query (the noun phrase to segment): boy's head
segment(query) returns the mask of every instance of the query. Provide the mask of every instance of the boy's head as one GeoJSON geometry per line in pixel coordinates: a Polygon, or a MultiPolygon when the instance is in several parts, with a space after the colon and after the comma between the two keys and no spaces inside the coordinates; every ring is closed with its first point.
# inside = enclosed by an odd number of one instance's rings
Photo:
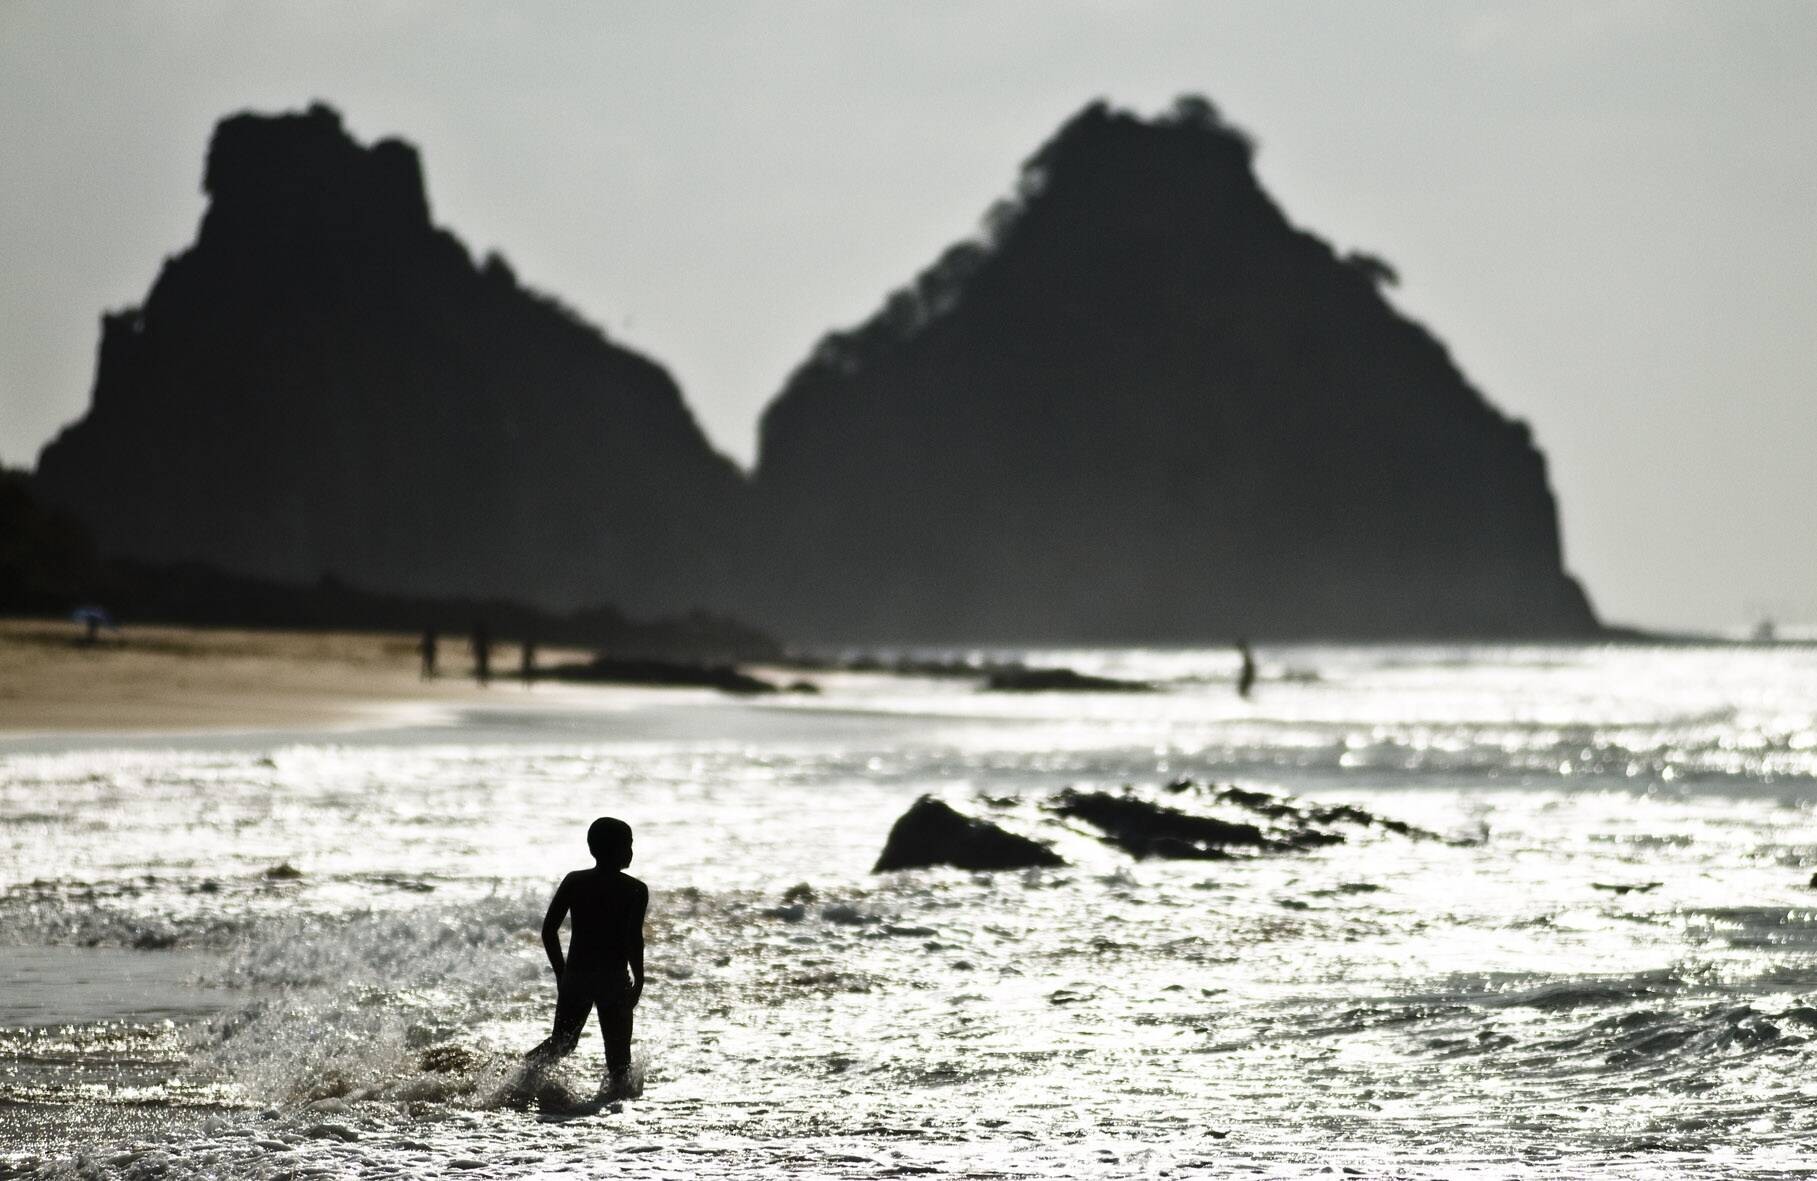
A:
{"type": "Polygon", "coordinates": [[[590,852],[601,864],[611,868],[623,869],[632,862],[632,831],[629,825],[623,821],[612,817],[600,817],[589,826],[587,841],[590,852]]]}

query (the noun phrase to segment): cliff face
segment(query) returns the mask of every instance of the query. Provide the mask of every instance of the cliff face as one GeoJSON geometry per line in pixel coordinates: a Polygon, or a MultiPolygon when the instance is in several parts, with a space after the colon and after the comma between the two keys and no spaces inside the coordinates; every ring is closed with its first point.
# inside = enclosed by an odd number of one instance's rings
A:
{"type": "Polygon", "coordinates": [[[38,493],[82,517],[105,553],[162,561],[198,560],[243,573],[310,583],[327,572],[373,588],[438,595],[515,596],[558,607],[609,600],[638,614],[724,604],[734,585],[747,493],[741,474],[710,448],[665,371],[612,343],[556,303],[524,289],[498,258],[476,266],[458,240],[432,226],[415,149],[393,140],[366,147],[349,138],[335,112],[319,105],[300,115],[230,117],[217,127],[204,178],[210,202],[194,247],[167,262],[143,307],[105,318],[91,411],[44,449],[34,483],[38,493]]]}
{"type": "Polygon", "coordinates": [[[956,247],[861,328],[827,337],[763,416],[757,486],[775,570],[763,590],[765,620],[799,637],[948,640],[1210,640],[1240,634],[1304,637],[1577,635],[1597,629],[1587,598],[1561,566],[1555,506],[1528,430],[1489,407],[1428,332],[1396,313],[1377,290],[1393,273],[1376,259],[1338,256],[1325,242],[1291,226],[1254,179],[1250,143],[1201,101],[1185,100],[1169,117],[1149,122],[1094,104],[1072,120],[1026,164],[1017,197],[992,211],[984,241],[956,247]]]}

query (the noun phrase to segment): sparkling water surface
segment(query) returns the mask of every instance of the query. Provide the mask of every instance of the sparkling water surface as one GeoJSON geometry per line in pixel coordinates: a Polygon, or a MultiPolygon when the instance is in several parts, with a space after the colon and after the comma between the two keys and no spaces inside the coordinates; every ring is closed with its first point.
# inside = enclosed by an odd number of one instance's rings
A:
{"type": "Polygon", "coordinates": [[[821,696],[740,702],[692,692],[541,693],[500,685],[495,706],[443,720],[360,733],[0,740],[0,1175],[179,1177],[602,1174],[665,1176],[1264,1176],[1795,1177],[1817,1170],[1817,890],[1817,652],[1807,647],[1264,648],[1254,698],[1236,697],[1232,652],[1087,651],[1035,655],[1086,672],[1163,681],[1159,694],[987,694],[969,680],[827,674],[821,696]],[[543,1036],[554,991],[537,932],[554,881],[585,862],[584,825],[605,812],[634,824],[638,874],[651,884],[650,979],[635,1033],[644,1094],[617,1107],[593,1100],[603,1063],[596,1031],[546,1084],[519,1085],[515,1059],[543,1036]],[[1181,776],[1362,806],[1448,837],[1420,842],[1372,828],[1310,853],[1216,862],[1134,861],[1040,815],[1039,799],[1067,785],[1158,785],[1181,776]],[[892,820],[927,792],[1054,842],[1070,866],[1031,872],[869,874],[892,820]]]}

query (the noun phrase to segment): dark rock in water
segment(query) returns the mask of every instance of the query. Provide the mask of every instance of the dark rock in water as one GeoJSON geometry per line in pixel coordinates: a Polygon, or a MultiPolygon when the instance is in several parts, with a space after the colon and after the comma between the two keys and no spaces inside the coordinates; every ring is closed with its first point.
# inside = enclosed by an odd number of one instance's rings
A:
{"type": "Polygon", "coordinates": [[[1272,838],[1257,826],[1204,817],[1169,808],[1129,794],[1118,795],[1102,792],[1082,792],[1069,789],[1060,793],[1051,806],[1059,816],[1083,821],[1102,831],[1109,842],[1138,858],[1217,859],[1229,856],[1227,849],[1234,847],[1265,851],[1280,851],[1301,846],[1291,841],[1272,838]]]}
{"type": "Polygon", "coordinates": [[[1343,806],[1336,809],[1312,809],[1310,815],[1313,820],[1322,823],[1332,823],[1343,821],[1375,827],[1415,840],[1438,840],[1442,838],[1434,832],[1397,820],[1382,817],[1351,806],[1343,806]]]}
{"type": "MultiPolygon", "coordinates": [[[[1300,852],[1345,842],[1345,835],[1326,826],[1333,823],[1366,823],[1404,836],[1431,836],[1422,830],[1347,806],[1305,808],[1268,793],[1229,787],[1217,793],[1216,800],[1266,815],[1273,823],[1267,827],[1190,812],[1162,804],[1129,786],[1119,793],[1066,788],[1041,803],[1045,813],[1089,826],[1108,844],[1137,858],[1220,861],[1231,857],[1300,852]]],[[[1047,846],[965,816],[939,801],[925,795],[894,825],[876,871],[944,863],[966,868],[1014,868],[1019,866],[1064,864],[1047,846]]],[[[1337,893],[1361,893],[1381,889],[1370,883],[1349,883],[1338,888],[1337,893]]],[[[1175,797],[1197,785],[1182,778],[1162,788],[1175,797]]],[[[1021,802],[1014,798],[979,796],[981,802],[1008,808],[1021,802]]]]}
{"type": "Polygon", "coordinates": [[[1230,786],[1219,791],[1213,797],[1219,802],[1234,805],[1274,820],[1302,826],[1346,824],[1378,828],[1412,839],[1440,840],[1438,834],[1398,820],[1382,817],[1353,805],[1302,805],[1272,794],[1230,786]]]}
{"type": "Polygon", "coordinates": [[[262,876],[269,880],[298,880],[304,876],[303,872],[287,862],[266,868],[262,876]]]}
{"type": "Polygon", "coordinates": [[[922,796],[895,822],[873,872],[942,865],[971,870],[987,870],[1061,866],[1066,862],[1046,846],[989,823],[964,816],[945,803],[930,796],[922,796]]]}
{"type": "Polygon", "coordinates": [[[1020,662],[975,657],[956,657],[859,651],[838,653],[834,655],[793,654],[788,661],[793,667],[807,670],[882,673],[898,676],[937,679],[981,679],[1000,673],[1017,673],[1027,670],[1020,662]]]}
{"type": "Polygon", "coordinates": [[[989,675],[984,686],[987,690],[1007,692],[1043,692],[1058,691],[1081,692],[1151,692],[1155,687],[1147,683],[1087,675],[1065,668],[1015,668],[996,671],[989,675]]]}
{"type": "Polygon", "coordinates": [[[1210,640],[1234,637],[1585,636],[1599,631],[1585,594],[1562,566],[1554,498],[1529,429],[1491,407],[1434,337],[1383,298],[1393,268],[1365,256],[1348,256],[1291,223],[1256,180],[1253,143],[1201,99],[1183,100],[1171,115],[1150,121],[1094,102],[1028,160],[1014,196],[991,211],[981,240],[957,244],[862,326],[826,336],[763,415],[756,481],[775,580],[759,619],[791,635],[988,642],[1210,640]]]}
{"type": "Polygon", "coordinates": [[[1268,793],[1253,791],[1231,786],[1217,792],[1214,798],[1220,802],[1232,804],[1272,819],[1289,819],[1302,822],[1304,816],[1301,810],[1268,793]]]}
{"type": "MultiPolygon", "coordinates": [[[[1190,813],[1156,803],[1128,789],[1121,794],[1064,790],[1048,806],[1059,815],[1084,821],[1103,832],[1106,840],[1136,857],[1217,859],[1233,849],[1272,852],[1306,850],[1344,842],[1345,837],[1332,826],[1347,824],[1373,827],[1413,839],[1440,839],[1436,834],[1401,821],[1381,817],[1352,805],[1316,806],[1299,804],[1274,794],[1231,786],[1214,791],[1214,802],[1241,808],[1273,822],[1269,828],[1190,813]]],[[[1175,796],[1199,786],[1189,779],[1178,779],[1163,788],[1175,796]]]]}
{"type": "Polygon", "coordinates": [[[308,1127],[302,1135],[315,1139],[331,1139],[343,1142],[357,1142],[362,1138],[358,1132],[344,1125],[324,1122],[308,1127]]]}
{"type": "Polygon", "coordinates": [[[167,261],[143,305],[105,317],[90,411],[43,450],[33,487],[49,502],[69,509],[92,530],[103,555],[205,563],[238,573],[308,584],[329,572],[380,591],[525,598],[556,609],[607,601],[638,614],[727,607],[743,554],[745,481],[731,462],[713,451],[663,368],[613,343],[557,301],[523,287],[502,258],[476,262],[458,240],[432,223],[416,149],[398,140],[356,143],[335,111],[319,104],[300,114],[232,116],[216,127],[203,180],[210,201],[194,246],[167,261]]]}
{"type": "Polygon", "coordinates": [[[1614,893],[1619,896],[1631,893],[1649,893],[1663,885],[1662,881],[1651,881],[1643,883],[1614,883],[1592,882],[1593,889],[1614,893]]]}
{"type": "Polygon", "coordinates": [[[776,693],[779,689],[774,684],[725,665],[702,665],[653,660],[622,660],[601,657],[585,664],[567,664],[537,669],[536,678],[575,682],[622,684],[673,687],[706,687],[737,695],[756,695],[776,693]]]}
{"type": "Polygon", "coordinates": [[[805,680],[794,680],[787,685],[785,691],[791,694],[802,695],[819,695],[822,691],[816,683],[805,680]]]}
{"type": "Polygon", "coordinates": [[[1171,836],[1145,837],[1132,837],[1124,832],[1111,832],[1111,841],[1138,858],[1149,857],[1176,860],[1219,860],[1231,858],[1231,854],[1222,846],[1197,844],[1187,840],[1171,836]]]}

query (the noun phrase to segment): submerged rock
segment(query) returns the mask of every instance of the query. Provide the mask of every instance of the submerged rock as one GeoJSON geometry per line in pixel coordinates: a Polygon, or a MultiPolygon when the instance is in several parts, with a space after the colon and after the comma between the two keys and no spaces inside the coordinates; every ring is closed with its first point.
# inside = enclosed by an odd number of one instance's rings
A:
{"type": "Polygon", "coordinates": [[[861,911],[850,904],[839,903],[826,906],[821,909],[820,916],[823,921],[843,926],[864,926],[881,922],[880,916],[861,911]]]}
{"type": "Polygon", "coordinates": [[[1230,786],[1216,792],[1214,798],[1219,802],[1237,806],[1276,821],[1302,826],[1326,826],[1338,824],[1352,824],[1363,827],[1374,827],[1413,839],[1441,840],[1438,834],[1398,820],[1382,817],[1354,805],[1300,805],[1285,797],[1230,786]]]}
{"type": "Polygon", "coordinates": [[[991,823],[964,816],[949,805],[930,796],[922,796],[895,822],[873,872],[941,865],[973,870],[985,870],[1064,866],[1064,860],[1042,843],[1007,831],[991,823]]]}
{"type": "Polygon", "coordinates": [[[1342,841],[1339,835],[1300,831],[1276,838],[1257,826],[1192,814],[1152,802],[1135,795],[1067,790],[1061,793],[1051,807],[1059,816],[1082,821],[1099,830],[1108,842],[1138,858],[1219,859],[1230,856],[1229,848],[1242,848],[1265,852],[1283,851],[1342,841]]]}
{"type": "MultiPolygon", "coordinates": [[[[1363,825],[1414,839],[1440,839],[1437,834],[1348,805],[1309,806],[1281,796],[1235,787],[1221,788],[1180,777],[1148,793],[1128,785],[1119,792],[1067,788],[1038,802],[1039,813],[1052,820],[1076,822],[1091,836],[1137,859],[1211,860],[1305,851],[1346,842],[1337,825],[1363,825]],[[1267,824],[1192,811],[1161,802],[1196,796],[1227,809],[1236,809],[1266,818],[1267,824]]],[[[1040,841],[1008,833],[987,822],[967,817],[932,797],[923,797],[895,824],[877,870],[936,864],[982,869],[1065,863],[1040,841]]],[[[980,794],[979,803],[998,808],[1016,807],[1022,799],[980,794]]],[[[1370,890],[1378,887],[1361,884],[1345,889],[1370,890]]]]}
{"type": "Polygon", "coordinates": [[[990,673],[983,687],[988,691],[1011,692],[1045,692],[1060,691],[1083,692],[1152,692],[1155,687],[1148,683],[1087,675],[1068,668],[1006,668],[990,673]]]}
{"type": "Polygon", "coordinates": [[[746,673],[731,665],[710,665],[652,660],[626,660],[601,657],[587,663],[561,665],[537,671],[537,679],[672,687],[697,687],[714,688],[734,695],[758,695],[778,692],[777,685],[746,673]]]}
{"type": "MultiPolygon", "coordinates": [[[[1432,832],[1349,805],[1307,805],[1286,796],[1178,778],[1149,792],[1129,786],[1118,792],[1067,788],[1035,803],[1048,821],[1074,821],[1084,829],[1074,829],[1134,858],[1158,858],[1195,862],[1302,851],[1346,843],[1336,825],[1360,825],[1414,839],[1443,839],[1432,832]],[[1181,801],[1192,798],[1267,819],[1265,824],[1175,807],[1160,800],[1181,801]]],[[[877,868],[898,868],[902,865],[975,865],[946,855],[964,842],[971,829],[986,829],[1054,856],[1043,844],[1000,831],[982,820],[966,818],[935,799],[922,798],[892,830],[885,858],[897,858],[912,848],[915,860],[877,868]]],[[[979,793],[978,803],[1005,810],[1024,801],[979,793]]]]}

